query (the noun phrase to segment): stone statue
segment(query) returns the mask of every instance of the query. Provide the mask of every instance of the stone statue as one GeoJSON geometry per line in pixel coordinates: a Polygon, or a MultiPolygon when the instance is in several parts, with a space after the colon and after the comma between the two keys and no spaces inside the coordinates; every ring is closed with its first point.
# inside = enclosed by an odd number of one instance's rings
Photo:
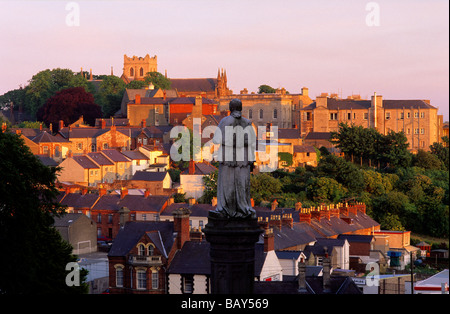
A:
{"type": "Polygon", "coordinates": [[[219,163],[217,190],[217,206],[216,210],[210,212],[211,217],[224,218],[256,218],[256,211],[251,207],[250,188],[250,174],[255,160],[256,140],[256,134],[251,121],[242,117],[242,102],[238,99],[234,99],[229,102],[230,115],[221,120],[214,134],[213,143],[219,145],[216,157],[219,163]]]}

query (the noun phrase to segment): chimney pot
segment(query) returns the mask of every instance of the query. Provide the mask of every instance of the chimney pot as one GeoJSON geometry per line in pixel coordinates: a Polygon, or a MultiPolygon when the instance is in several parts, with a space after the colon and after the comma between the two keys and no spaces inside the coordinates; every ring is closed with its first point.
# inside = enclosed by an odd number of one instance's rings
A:
{"type": "Polygon", "coordinates": [[[141,104],[141,95],[137,94],[135,97],[135,104],[141,104]]]}
{"type": "Polygon", "coordinates": [[[128,196],[128,189],[126,188],[122,188],[121,190],[120,199],[123,199],[127,194],[128,196]]]}

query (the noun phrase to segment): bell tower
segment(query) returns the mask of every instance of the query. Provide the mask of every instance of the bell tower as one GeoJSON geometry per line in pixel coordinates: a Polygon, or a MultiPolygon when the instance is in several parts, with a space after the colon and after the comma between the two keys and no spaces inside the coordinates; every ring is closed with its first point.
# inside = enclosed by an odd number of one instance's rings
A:
{"type": "Polygon", "coordinates": [[[157,56],[150,57],[148,53],[145,57],[136,57],[138,56],[128,57],[125,53],[124,58],[123,75],[121,76],[129,82],[134,80],[138,80],[143,81],[145,76],[149,72],[157,72],[157,56]]]}

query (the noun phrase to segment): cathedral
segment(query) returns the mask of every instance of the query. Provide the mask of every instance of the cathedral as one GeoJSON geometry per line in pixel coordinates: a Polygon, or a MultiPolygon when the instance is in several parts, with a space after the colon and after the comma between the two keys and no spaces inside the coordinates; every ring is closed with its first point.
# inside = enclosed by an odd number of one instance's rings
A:
{"type": "MultiPolygon", "coordinates": [[[[200,96],[212,99],[218,99],[232,94],[227,85],[227,79],[226,70],[222,69],[218,70],[217,78],[169,78],[171,81],[171,89],[175,91],[179,97],[191,97],[200,96]]],[[[157,72],[157,56],[150,57],[148,53],[144,58],[134,56],[131,58],[124,54],[124,64],[121,79],[127,84],[134,80],[138,80],[143,81],[147,72],[157,72]]],[[[167,78],[167,73],[164,74],[167,78]]]]}

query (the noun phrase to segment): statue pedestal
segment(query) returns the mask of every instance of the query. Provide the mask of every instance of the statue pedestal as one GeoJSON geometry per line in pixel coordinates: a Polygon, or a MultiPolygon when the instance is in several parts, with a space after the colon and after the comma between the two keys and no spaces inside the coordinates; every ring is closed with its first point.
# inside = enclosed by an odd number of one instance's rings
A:
{"type": "Polygon", "coordinates": [[[208,223],[203,230],[207,240],[210,244],[211,274],[211,294],[249,294],[253,293],[254,279],[255,244],[258,240],[260,235],[263,231],[259,226],[256,219],[234,219],[220,218],[210,214],[208,218],[208,223]]]}

